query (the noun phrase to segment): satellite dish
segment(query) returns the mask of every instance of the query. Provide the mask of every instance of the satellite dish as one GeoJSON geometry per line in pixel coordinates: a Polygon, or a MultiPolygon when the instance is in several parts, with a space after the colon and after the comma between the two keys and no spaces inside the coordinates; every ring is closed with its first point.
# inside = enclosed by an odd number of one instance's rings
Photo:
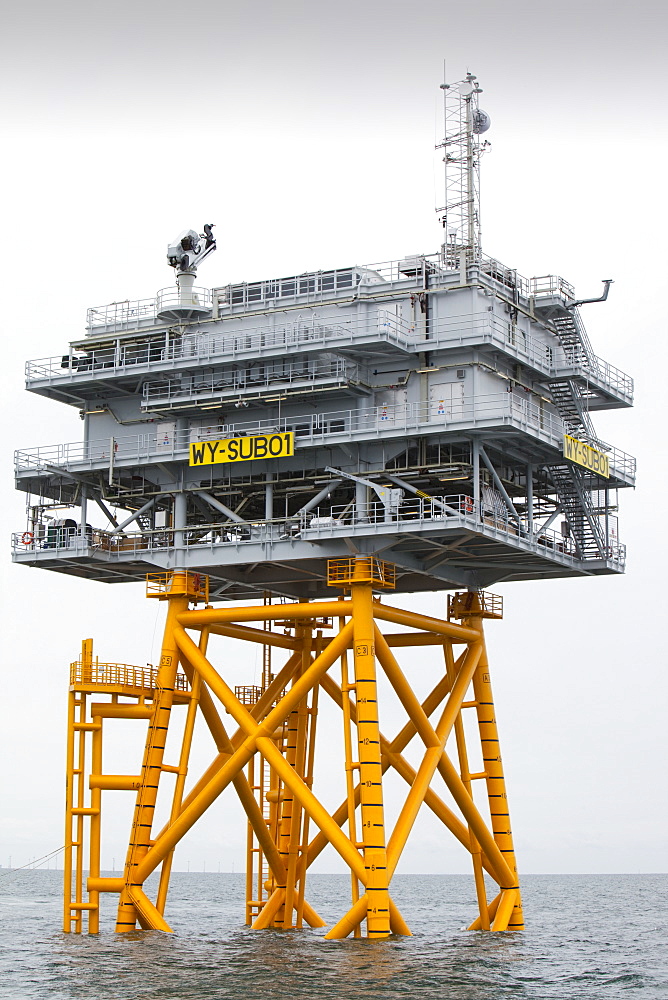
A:
{"type": "Polygon", "coordinates": [[[472,119],[473,123],[473,130],[474,134],[480,134],[485,132],[490,128],[491,120],[488,114],[481,109],[477,109],[473,113],[472,119]]]}

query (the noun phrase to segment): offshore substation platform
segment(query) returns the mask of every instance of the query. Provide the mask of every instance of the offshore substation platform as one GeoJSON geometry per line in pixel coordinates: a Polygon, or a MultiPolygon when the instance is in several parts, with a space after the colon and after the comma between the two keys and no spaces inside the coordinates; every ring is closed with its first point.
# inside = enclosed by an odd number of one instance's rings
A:
{"type": "Polygon", "coordinates": [[[27,362],[27,389],[79,409],[84,440],[17,451],[16,485],[28,495],[28,522],[13,538],[13,561],[110,584],[146,580],[147,596],[166,602],[166,621],[160,659],[155,668],[98,662],[88,638],[71,669],[68,732],[64,930],[98,932],[100,893],[119,893],[117,930],[170,929],[164,915],[174,849],[227,785],[233,785],[248,818],[246,922],[256,928],[323,926],[306,893],[308,868],[328,844],[341,856],[351,874],[351,906],[326,936],[410,934],[391,896],[391,880],[420,809],[426,806],[471,856],[479,912],[471,928],[500,931],[523,927],[520,894],[482,621],[502,617],[501,599],[485,589],[497,582],[622,573],[626,556],[617,527],[617,490],[634,484],[635,461],[597,436],[590,416],[596,410],[632,405],[633,380],[594,354],[579,312],[575,290],[559,276],[527,278],[481,252],[478,204],[479,165],[490,120],[480,107],[477,79],[443,85],[445,188],[442,250],[380,265],[343,267],[205,289],[195,285],[197,269],[216,247],[212,226],[184,232],[167,250],[177,283],[153,297],[89,309],[87,331],[63,356],[27,362]],[[120,790],[137,796],[122,877],[101,876],[102,802],[120,790]],[[317,778],[318,761],[339,751],[317,745],[318,703],[326,697],[341,709],[341,801],[326,803],[317,778]],[[106,719],[147,730],[144,754],[134,774],[114,774],[102,752],[106,719]],[[262,676],[236,687],[227,683],[223,636],[262,647],[262,676]],[[442,619],[400,609],[386,595],[449,590],[442,619]],[[424,697],[414,668],[401,668],[400,653],[414,646],[442,663],[438,684],[424,697]],[[203,774],[187,778],[195,720],[208,728],[218,751],[203,774]],[[383,775],[390,770],[406,781],[406,797],[391,830],[383,806],[383,775]],[[399,699],[407,721],[397,733],[384,733],[378,674],[399,699]],[[150,899],[144,881],[159,869],[158,894],[150,899]]]}

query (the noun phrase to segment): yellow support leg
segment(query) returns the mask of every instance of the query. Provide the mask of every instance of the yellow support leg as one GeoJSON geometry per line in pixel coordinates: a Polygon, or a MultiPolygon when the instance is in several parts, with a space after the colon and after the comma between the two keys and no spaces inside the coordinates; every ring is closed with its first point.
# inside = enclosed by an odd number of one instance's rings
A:
{"type": "MultiPolygon", "coordinates": [[[[298,899],[298,879],[303,811],[299,800],[293,800],[287,845],[286,868],[287,872],[286,891],[282,926],[286,929],[293,927],[293,911],[296,907],[298,899]]],[[[288,753],[294,741],[294,769],[299,777],[306,780],[306,762],[308,727],[308,694],[299,704],[293,716],[295,723],[294,733],[289,732],[288,753]]],[[[311,662],[312,631],[309,627],[298,630],[302,651],[302,670],[306,671],[311,662]]]]}
{"type": "MultiPolygon", "coordinates": [[[[191,683],[190,699],[188,704],[176,779],[173,795],[170,817],[170,823],[178,816],[183,798],[188,769],[188,765],[201,689],[201,680],[199,674],[195,674],[191,683]]],[[[174,854],[173,850],[165,858],[162,864],[156,903],[156,908],[160,914],[164,914],[174,854]]],[[[208,629],[202,629],[200,641],[200,648],[205,654],[208,641],[208,629]]]]}
{"type": "MultiPolygon", "coordinates": [[[[481,656],[473,678],[473,692],[481,745],[485,780],[494,841],[512,875],[513,882],[498,881],[502,888],[495,913],[489,908],[492,931],[521,930],[524,926],[523,914],[504,773],[490,677],[483,625],[483,618],[502,618],[501,598],[481,592],[470,592],[456,595],[450,599],[449,606],[455,617],[460,617],[464,625],[478,632],[481,648],[481,656]]],[[[484,922],[481,910],[481,927],[484,922]]]]}
{"type": "MultiPolygon", "coordinates": [[[[494,838],[516,881],[512,907],[506,927],[502,927],[498,911],[491,930],[507,929],[516,931],[525,928],[510,819],[510,815],[497,727],[487,657],[483,639],[483,654],[473,679],[477,715],[483,753],[483,762],[486,775],[486,785],[494,838]]],[[[480,631],[482,636],[482,623],[479,619],[480,631]]]]}
{"type": "Polygon", "coordinates": [[[71,688],[68,695],[67,743],[66,756],[66,793],[65,826],[64,869],[63,930],[66,934],[72,932],[72,885],[74,857],[73,815],[75,788],[75,731],[74,727],[76,708],[76,698],[75,691],[71,688]]]}
{"type": "MultiPolygon", "coordinates": [[[[139,873],[139,867],[151,847],[151,832],[170,718],[179,653],[174,636],[177,616],[188,608],[186,573],[175,572],[171,578],[167,617],[164,634],[152,717],[149,724],[142,766],[142,784],[138,792],[124,875],[126,888],[120,895],[116,926],[118,933],[134,930],[138,919],[152,929],[163,929],[164,920],[153,919],[153,911],[145,906],[139,908],[136,904],[137,894],[130,891],[142,886],[144,880],[139,873]]],[[[166,851],[161,861],[170,854],[166,851]]]]}
{"type": "Polygon", "coordinates": [[[367,936],[374,939],[386,937],[391,933],[390,922],[389,877],[385,837],[381,750],[378,713],[372,588],[370,583],[352,583],[354,673],[356,698],[360,788],[361,823],[367,901],[366,908],[367,936]]]}
{"type": "MultiPolygon", "coordinates": [[[[291,844],[294,850],[293,831],[293,820],[299,811],[299,804],[290,789],[285,787],[281,796],[277,846],[285,872],[283,886],[283,901],[276,915],[275,922],[276,926],[286,928],[292,926],[292,905],[294,893],[294,869],[291,870],[291,844]]],[[[297,707],[288,718],[286,728],[286,745],[284,749],[285,761],[295,770],[299,727],[299,713],[297,707]]]]}
{"type": "MultiPolygon", "coordinates": [[[[481,930],[490,930],[490,917],[484,875],[482,852],[473,832],[469,825],[468,830],[470,841],[470,846],[481,930]]],[[[473,798],[472,786],[463,720],[460,712],[455,722],[454,728],[461,779],[469,795],[473,798]]],[[[451,643],[445,642],[443,648],[446,667],[446,675],[451,684],[454,683],[455,673],[454,655],[451,643]]]]}
{"type": "MultiPolygon", "coordinates": [[[[305,899],[306,884],[308,840],[310,819],[309,814],[305,810],[300,836],[298,868],[297,872],[298,890],[295,926],[302,929],[304,918],[310,926],[324,926],[325,922],[314,912],[305,899]],[[312,923],[315,915],[317,922],[312,923]]],[[[306,705],[306,724],[307,728],[305,770],[304,778],[307,788],[312,791],[314,776],[314,767],[316,743],[317,719],[320,685],[316,685],[312,690],[310,707],[306,705]]],[[[318,632],[315,641],[315,653],[316,657],[320,655],[322,648],[322,632],[318,632]]]]}
{"type": "MultiPolygon", "coordinates": [[[[94,879],[100,877],[101,830],[101,806],[102,792],[101,787],[95,787],[91,782],[90,804],[91,810],[89,834],[89,877],[94,879]]],[[[92,731],[91,766],[91,773],[96,775],[102,773],[102,722],[100,718],[92,716],[98,727],[92,731]]],[[[93,934],[99,933],[99,892],[89,890],[88,933],[93,934]]]]}
{"type": "MultiPolygon", "coordinates": [[[[343,715],[344,737],[344,764],[346,776],[346,797],[348,828],[348,835],[351,843],[357,844],[356,803],[354,773],[359,770],[359,763],[353,759],[351,729],[352,715],[349,691],[354,689],[349,686],[348,654],[345,649],[341,657],[341,688],[342,696],[340,700],[343,715]]],[[[356,874],[351,870],[351,900],[354,909],[360,898],[359,891],[359,884],[356,874]]],[[[355,937],[361,937],[359,921],[354,924],[353,932],[355,937]]],[[[344,618],[339,618],[339,632],[344,626],[344,618]]],[[[326,678],[322,682],[327,681],[332,679],[326,678]]]]}

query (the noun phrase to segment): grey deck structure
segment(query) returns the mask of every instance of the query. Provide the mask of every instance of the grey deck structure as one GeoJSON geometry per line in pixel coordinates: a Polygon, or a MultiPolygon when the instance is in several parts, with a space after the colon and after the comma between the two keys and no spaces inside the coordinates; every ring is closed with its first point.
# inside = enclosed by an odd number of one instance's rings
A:
{"type": "Polygon", "coordinates": [[[208,573],[214,598],[250,598],[267,591],[296,600],[326,595],[326,559],[357,553],[379,555],[397,565],[399,592],[490,586],[494,582],[624,572],[625,552],[617,531],[617,490],[634,484],[635,460],[597,437],[590,417],[596,410],[632,405],[633,380],[593,353],[570,285],[554,275],[528,280],[489,256],[462,254],[457,262],[442,251],[377,266],[356,266],[192,291],[193,309],[184,309],[175,288],[143,301],[117,303],[89,311],[86,335],[56,357],[27,362],[27,389],[83,411],[83,440],[24,449],[16,452],[16,486],[28,494],[28,525],[13,535],[13,561],[106,582],[138,581],[151,571],[181,568],[208,573]],[[274,434],[294,435],[293,456],[203,465],[189,465],[190,444],[274,434]],[[596,475],[564,456],[565,433],[608,457],[609,478],[596,475]]]}

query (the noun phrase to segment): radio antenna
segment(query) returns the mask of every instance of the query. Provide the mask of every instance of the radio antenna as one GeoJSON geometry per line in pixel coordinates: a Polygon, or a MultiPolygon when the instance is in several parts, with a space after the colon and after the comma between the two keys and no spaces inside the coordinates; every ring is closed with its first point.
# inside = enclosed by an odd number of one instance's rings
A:
{"type": "Polygon", "coordinates": [[[490,118],[479,106],[479,95],[482,91],[475,75],[467,71],[465,79],[451,84],[441,83],[444,100],[444,139],[436,148],[443,149],[445,204],[437,209],[444,231],[442,258],[447,267],[460,268],[463,259],[466,263],[478,263],[481,251],[479,188],[479,165],[482,154],[491,147],[481,136],[490,128],[490,118]]]}

